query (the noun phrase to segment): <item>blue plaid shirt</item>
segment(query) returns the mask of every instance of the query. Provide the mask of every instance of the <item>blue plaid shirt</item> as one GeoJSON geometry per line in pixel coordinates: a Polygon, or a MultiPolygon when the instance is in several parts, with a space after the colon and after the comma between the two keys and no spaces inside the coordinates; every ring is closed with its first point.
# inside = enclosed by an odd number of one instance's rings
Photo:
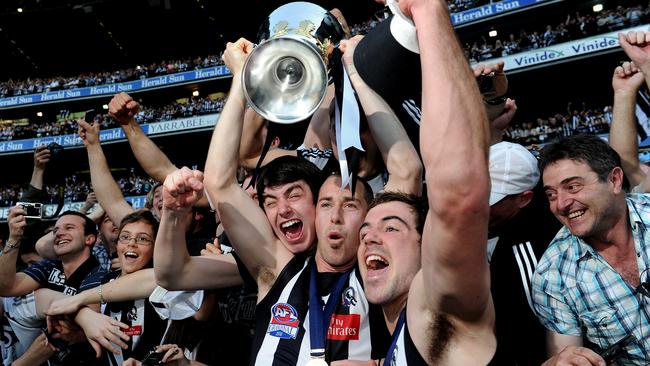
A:
{"type": "MultiPolygon", "coordinates": [[[[618,360],[618,364],[646,364],[650,359],[650,298],[644,296],[624,281],[622,277],[591,247],[564,227],[560,230],[539,262],[533,277],[533,300],[535,309],[542,324],[550,330],[560,334],[581,336],[603,349],[607,348],[631,334],[635,338],[625,349],[623,358],[618,360]]],[[[642,281],[648,279],[650,263],[650,195],[642,194],[628,194],[626,198],[630,223],[632,228],[637,262],[642,281]]]]}

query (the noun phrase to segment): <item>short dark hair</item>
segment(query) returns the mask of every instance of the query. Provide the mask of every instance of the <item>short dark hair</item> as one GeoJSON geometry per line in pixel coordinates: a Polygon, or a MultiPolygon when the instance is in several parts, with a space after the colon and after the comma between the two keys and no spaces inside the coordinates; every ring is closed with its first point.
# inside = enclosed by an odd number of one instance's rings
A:
{"type": "Polygon", "coordinates": [[[429,208],[427,200],[420,196],[395,191],[397,192],[387,192],[381,193],[374,198],[367,211],[381,204],[392,202],[401,202],[411,207],[411,209],[415,216],[416,229],[420,235],[422,235],[425,221],[429,208]]]}
{"type": "Polygon", "coordinates": [[[283,156],[273,160],[262,168],[256,182],[256,187],[259,204],[263,209],[264,195],[264,191],[266,187],[272,187],[296,182],[302,180],[306,182],[310,189],[315,203],[317,199],[318,193],[323,181],[323,174],[314,164],[301,158],[293,156],[283,156]]]}
{"type": "MultiPolygon", "coordinates": [[[[373,190],[366,179],[361,177],[356,177],[357,183],[357,184],[361,184],[364,188],[363,197],[364,200],[368,206],[373,202],[374,196],[373,190]]],[[[330,178],[331,177],[341,177],[340,172],[336,171],[333,171],[325,178],[323,182],[330,178]]],[[[355,193],[354,191],[353,194],[355,193]]]]}
{"type": "Polygon", "coordinates": [[[68,210],[62,213],[58,216],[57,220],[65,216],[71,215],[80,217],[84,219],[84,235],[93,235],[97,236],[97,228],[95,222],[91,219],[86,216],[86,215],[76,211],[68,210]]]}
{"type": "MultiPolygon", "coordinates": [[[[587,164],[597,175],[600,182],[606,182],[612,170],[617,167],[622,168],[621,159],[617,152],[612,148],[602,139],[594,135],[577,134],[560,140],[545,146],[540,153],[539,166],[540,171],[542,175],[546,167],[560,160],[569,159],[587,164]]],[[[624,176],[623,185],[623,189],[627,191],[629,188],[629,181],[624,176]]]]}
{"type": "Polygon", "coordinates": [[[152,226],[153,232],[153,238],[155,239],[158,230],[159,224],[155,218],[150,210],[145,209],[141,209],[133,212],[125,216],[120,223],[118,230],[120,233],[126,225],[131,223],[140,222],[144,222],[152,226]]]}

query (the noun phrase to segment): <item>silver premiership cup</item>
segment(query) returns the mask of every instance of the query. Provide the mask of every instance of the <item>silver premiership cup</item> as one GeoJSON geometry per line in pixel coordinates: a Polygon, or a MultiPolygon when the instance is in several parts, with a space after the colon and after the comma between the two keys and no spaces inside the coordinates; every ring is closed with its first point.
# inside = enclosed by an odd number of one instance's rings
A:
{"type": "Polygon", "coordinates": [[[329,57],[344,35],[344,31],[338,20],[331,13],[319,6],[308,2],[292,2],[279,7],[267,17],[258,34],[258,44],[248,57],[242,73],[244,92],[250,106],[259,114],[269,121],[286,124],[302,121],[312,115],[323,101],[328,83],[328,71],[329,57]]]}

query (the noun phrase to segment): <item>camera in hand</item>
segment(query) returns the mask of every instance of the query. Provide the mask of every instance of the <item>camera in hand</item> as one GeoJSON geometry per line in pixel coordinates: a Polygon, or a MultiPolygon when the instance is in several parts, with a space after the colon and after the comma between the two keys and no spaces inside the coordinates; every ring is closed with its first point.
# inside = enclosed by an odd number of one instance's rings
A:
{"type": "Polygon", "coordinates": [[[97,115],[97,111],[93,109],[85,111],[84,116],[84,121],[90,124],[91,124],[94,122],[95,118],[97,115]]]}
{"type": "Polygon", "coordinates": [[[63,154],[63,146],[60,145],[55,142],[52,142],[47,145],[47,149],[50,150],[50,161],[48,165],[52,167],[56,167],[59,162],[61,161],[63,154]]]}
{"type": "Polygon", "coordinates": [[[496,92],[495,75],[494,71],[493,73],[487,74],[482,74],[476,77],[480,92],[484,96],[490,96],[496,92]]]}
{"type": "Polygon", "coordinates": [[[158,353],[153,350],[151,350],[141,361],[142,365],[160,365],[163,355],[162,353],[158,353]]]}
{"type": "Polygon", "coordinates": [[[23,209],[25,213],[25,218],[40,219],[42,218],[42,204],[40,203],[24,202],[18,202],[17,205],[22,206],[23,209]]]}

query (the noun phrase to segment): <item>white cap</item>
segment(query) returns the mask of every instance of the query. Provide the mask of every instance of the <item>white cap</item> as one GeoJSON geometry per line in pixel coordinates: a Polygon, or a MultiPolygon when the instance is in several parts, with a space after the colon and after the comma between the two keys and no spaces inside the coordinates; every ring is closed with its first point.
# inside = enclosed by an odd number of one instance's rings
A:
{"type": "Polygon", "coordinates": [[[491,190],[489,202],[490,206],[495,204],[507,196],[520,193],[531,190],[535,187],[540,177],[537,159],[524,147],[518,144],[507,142],[501,142],[490,147],[489,166],[489,172],[491,180],[491,190]]]}
{"type": "Polygon", "coordinates": [[[193,316],[199,309],[203,301],[204,295],[204,290],[194,291],[169,291],[158,285],[149,297],[149,300],[155,310],[162,319],[181,320],[193,316]]]}

